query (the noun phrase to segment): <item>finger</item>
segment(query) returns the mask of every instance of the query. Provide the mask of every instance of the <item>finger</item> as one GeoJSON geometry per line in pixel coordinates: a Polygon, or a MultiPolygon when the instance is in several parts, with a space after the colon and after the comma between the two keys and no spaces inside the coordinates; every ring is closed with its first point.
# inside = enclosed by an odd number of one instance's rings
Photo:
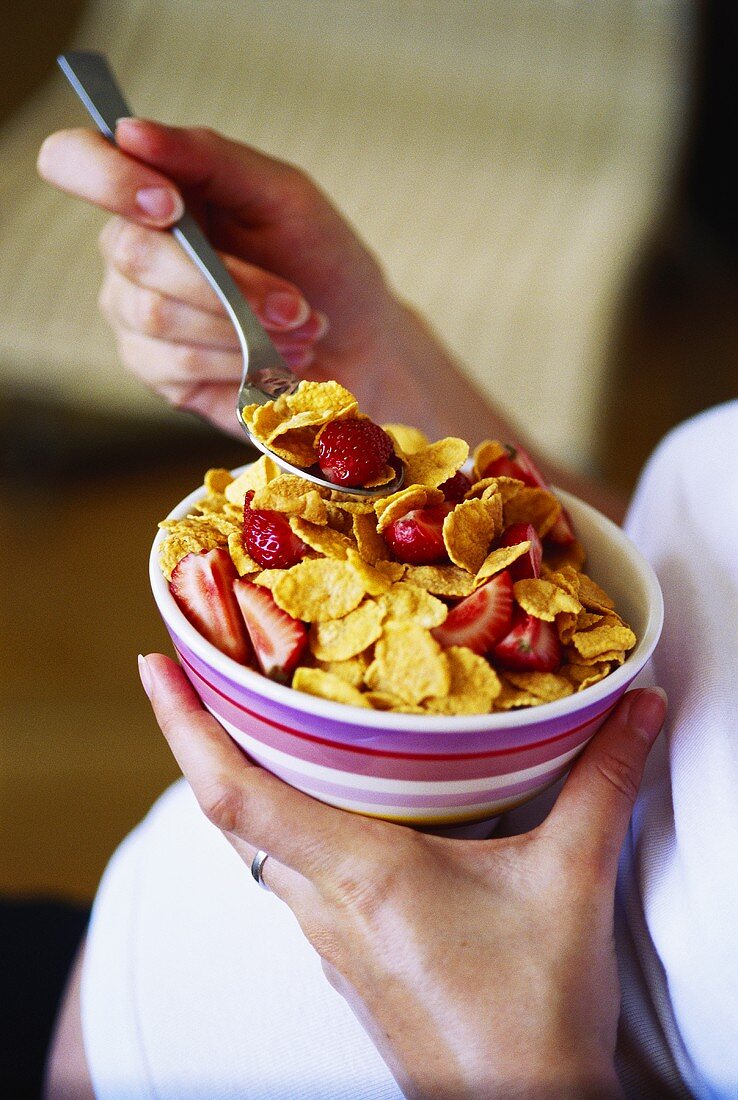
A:
{"type": "Polygon", "coordinates": [[[581,853],[595,854],[594,863],[600,862],[608,873],[614,874],[649,752],[662,726],[666,710],[666,696],[659,688],[633,691],[627,694],[594,737],[574,766],[543,828],[565,838],[567,846],[581,853]]]}
{"type": "Polygon", "coordinates": [[[119,120],[116,129],[116,142],[132,155],[187,187],[195,188],[208,201],[235,211],[251,223],[268,222],[284,213],[285,205],[292,206],[296,198],[295,183],[300,180],[300,195],[304,199],[306,177],[291,166],[239,143],[231,141],[212,131],[201,128],[180,128],[149,120],[130,118],[119,120]]]}
{"type": "Polygon", "coordinates": [[[140,659],[141,678],[164,736],[206,816],[224,832],[238,838],[253,848],[263,849],[281,863],[316,883],[329,882],[336,853],[351,847],[354,819],[299,792],[260,767],[253,765],[203,706],[183,672],[175,662],[159,653],[140,659]]]}
{"type": "Polygon", "coordinates": [[[181,387],[185,390],[193,386],[207,387],[224,383],[230,385],[233,403],[242,372],[243,360],[240,350],[232,351],[193,344],[179,343],[146,335],[126,328],[117,328],[115,332],[121,361],[148,386],[160,392],[166,387],[181,387]]]}
{"type": "Polygon", "coordinates": [[[97,206],[150,226],[164,227],[174,224],[184,213],[184,203],[176,185],[158,170],[140,162],[118,149],[99,133],[85,129],[57,131],[44,141],[38,154],[37,167],[42,178],[64,192],[75,195],[97,206]]]}
{"type": "Polygon", "coordinates": [[[156,392],[168,402],[173,408],[189,412],[214,425],[243,443],[245,439],[243,428],[236,414],[236,386],[232,383],[224,383],[202,384],[194,382],[187,384],[163,384],[156,388],[156,392]]]}
{"type": "Polygon", "coordinates": [[[107,268],[98,301],[101,311],[113,327],[176,344],[187,344],[240,354],[240,347],[234,327],[226,315],[193,307],[178,299],[132,282],[113,268],[107,268]]]}
{"type": "MultiPolygon", "coordinates": [[[[99,237],[100,248],[106,263],[128,280],[146,289],[172,297],[193,307],[225,317],[225,311],[220,301],[198,268],[194,265],[171,235],[147,228],[122,218],[113,218],[105,225],[99,237]]],[[[283,279],[235,257],[222,255],[224,262],[252,308],[266,328],[273,331],[295,331],[311,318],[311,309],[305,298],[294,285],[283,279]]]]}
{"type": "MultiPolygon", "coordinates": [[[[99,307],[111,326],[176,344],[188,344],[241,354],[240,346],[234,327],[225,313],[217,313],[197,308],[158,290],[152,290],[131,281],[111,267],[106,270],[98,301],[99,307]]],[[[321,339],[328,328],[322,314],[312,310],[307,321],[296,329],[283,330],[264,324],[278,350],[284,354],[302,351],[321,339]]]]}
{"type": "MultiPolygon", "coordinates": [[[[235,408],[236,392],[242,374],[243,360],[240,350],[236,352],[193,344],[177,343],[149,336],[124,328],[117,328],[116,335],[118,353],[122,363],[148,387],[165,396],[174,407],[197,411],[203,411],[191,401],[195,394],[205,398],[213,387],[224,387],[231,403],[231,417],[228,422],[230,431],[235,408]]],[[[284,349],[284,359],[294,370],[300,371],[308,367],[315,357],[315,350],[310,345],[284,349]]],[[[210,416],[206,407],[204,414],[210,416]]]]}

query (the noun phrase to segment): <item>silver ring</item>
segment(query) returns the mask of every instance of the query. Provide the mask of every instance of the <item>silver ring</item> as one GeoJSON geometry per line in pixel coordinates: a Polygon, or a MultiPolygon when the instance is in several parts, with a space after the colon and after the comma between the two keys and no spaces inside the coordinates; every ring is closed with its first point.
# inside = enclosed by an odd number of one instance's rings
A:
{"type": "Polygon", "coordinates": [[[269,892],[269,887],[264,881],[262,875],[263,866],[268,857],[268,853],[262,850],[258,850],[255,855],[250,866],[250,873],[259,886],[269,892]]]}

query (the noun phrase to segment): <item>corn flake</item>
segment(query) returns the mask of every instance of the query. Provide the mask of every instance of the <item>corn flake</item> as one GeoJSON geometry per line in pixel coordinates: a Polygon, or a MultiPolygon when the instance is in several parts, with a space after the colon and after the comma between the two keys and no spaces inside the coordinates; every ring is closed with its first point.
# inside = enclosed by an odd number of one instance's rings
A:
{"type": "Polygon", "coordinates": [[[450,688],[450,671],[447,657],[429,631],[413,623],[400,623],[391,621],[386,623],[381,637],[375,645],[375,658],[368,668],[365,677],[365,682],[370,689],[389,692],[401,698],[405,704],[417,705],[430,696],[445,696],[450,688]]]}
{"type": "Polygon", "coordinates": [[[256,492],[278,476],[281,471],[267,455],[262,456],[227,485],[224,491],[225,497],[230,503],[243,507],[246,492],[252,491],[256,492]]]}
{"type": "Polygon", "coordinates": [[[443,501],[444,497],[440,490],[419,485],[411,485],[389,496],[381,498],[374,503],[374,510],[378,520],[376,529],[379,534],[397,519],[416,509],[432,506],[443,501]]]}
{"type": "Polygon", "coordinates": [[[373,565],[388,559],[388,548],[383,538],[378,534],[375,520],[373,514],[353,514],[352,519],[352,531],[358,552],[364,560],[373,565]]]}
{"type": "Polygon", "coordinates": [[[361,653],[349,659],[337,661],[324,661],[313,656],[309,659],[310,666],[339,677],[352,686],[358,689],[362,687],[365,672],[369,662],[365,653],[361,653]]]}
{"type": "Polygon", "coordinates": [[[499,458],[508,456],[508,452],[505,446],[501,443],[495,440],[485,440],[477,446],[474,452],[474,475],[477,480],[484,476],[484,472],[491,463],[498,460],[499,458]]]}
{"type": "Polygon", "coordinates": [[[443,525],[443,539],[449,557],[453,563],[473,574],[477,573],[486,559],[490,544],[502,531],[502,507],[499,497],[494,497],[487,500],[473,499],[459,503],[445,519],[443,525]]]}
{"type": "Polygon", "coordinates": [[[432,697],[426,700],[425,707],[431,713],[449,715],[490,713],[493,703],[501,691],[501,684],[498,676],[486,660],[465,647],[450,647],[445,651],[448,660],[450,676],[450,688],[448,694],[440,698],[432,697]]]}
{"type": "Polygon", "coordinates": [[[606,661],[599,661],[589,665],[569,664],[563,666],[561,674],[569,680],[575,691],[581,691],[605,678],[612,669],[612,662],[606,661]]]}
{"type": "Polygon", "coordinates": [[[322,661],[345,661],[360,654],[375,642],[381,636],[385,610],[377,601],[371,599],[365,601],[342,618],[314,623],[309,634],[309,647],[314,656],[322,661]]]}
{"type": "Polygon", "coordinates": [[[379,597],[378,602],[383,609],[388,621],[412,621],[418,625],[429,629],[441,625],[448,615],[448,608],[444,603],[423,589],[408,581],[400,581],[392,586],[387,592],[379,597]]]}
{"type": "Polygon", "coordinates": [[[615,654],[626,652],[635,645],[636,639],[632,630],[620,620],[613,617],[609,617],[589,629],[575,633],[571,639],[571,643],[583,662],[594,659],[599,660],[616,660],[615,654]]]}
{"type": "Polygon", "coordinates": [[[358,573],[348,562],[327,558],[317,558],[303,561],[289,569],[283,571],[272,587],[272,593],[278,606],[295,618],[307,622],[317,622],[341,618],[358,606],[365,594],[366,589],[358,573]]]}
{"type": "Polygon", "coordinates": [[[578,593],[581,603],[590,610],[607,612],[614,610],[614,602],[604,590],[586,574],[578,573],[578,593]]]}
{"type": "Polygon", "coordinates": [[[429,441],[426,435],[418,429],[407,425],[392,423],[383,425],[383,429],[391,438],[399,451],[405,455],[411,455],[428,447],[429,441]]]}
{"type": "Polygon", "coordinates": [[[475,585],[478,586],[491,577],[504,570],[529,551],[531,544],[527,539],[513,545],[500,547],[489,553],[477,573],[475,579],[475,585]]]}
{"type": "Polygon", "coordinates": [[[508,671],[506,675],[507,680],[520,690],[533,695],[542,702],[554,701],[572,694],[573,688],[571,683],[565,676],[551,672],[531,671],[518,672],[508,671]]]}
{"type": "Polygon", "coordinates": [[[353,543],[351,539],[327,525],[322,525],[311,523],[297,515],[290,515],[289,520],[290,527],[293,531],[305,544],[323,556],[339,559],[345,559],[349,549],[353,548],[353,543]]]}
{"type": "Polygon", "coordinates": [[[328,700],[362,708],[368,708],[369,704],[362,693],[341,677],[333,673],[300,665],[293,674],[292,687],[297,690],[328,700]]]}
{"type": "Polygon", "coordinates": [[[409,485],[421,485],[436,488],[454,475],[463,465],[469,454],[468,444],[462,439],[447,437],[429,445],[422,449],[406,455],[407,470],[406,481],[409,485]]]}
{"type": "Polygon", "coordinates": [[[514,582],[514,593],[515,599],[525,612],[539,619],[551,622],[555,620],[557,614],[564,612],[578,613],[581,609],[581,605],[577,599],[561,588],[547,580],[536,578],[530,578],[514,582]]]}
{"type": "Polygon", "coordinates": [[[471,594],[474,589],[474,577],[466,570],[454,565],[428,565],[420,566],[408,565],[405,570],[405,577],[413,584],[424,589],[434,595],[441,596],[451,599],[459,599],[471,594]]]}
{"type": "Polygon", "coordinates": [[[261,566],[251,558],[244,548],[243,544],[243,540],[240,532],[234,532],[228,535],[228,550],[231,558],[240,576],[255,574],[261,571],[261,566]]]}
{"type": "Polygon", "coordinates": [[[504,527],[519,523],[529,523],[533,525],[539,535],[542,539],[553,526],[561,512],[561,504],[552,492],[545,489],[524,486],[504,503],[504,527]]]}

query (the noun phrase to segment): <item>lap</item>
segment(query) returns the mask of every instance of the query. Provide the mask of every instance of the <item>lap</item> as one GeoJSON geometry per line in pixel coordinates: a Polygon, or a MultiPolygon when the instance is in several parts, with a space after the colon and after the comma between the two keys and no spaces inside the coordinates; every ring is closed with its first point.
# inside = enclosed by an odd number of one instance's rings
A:
{"type": "Polygon", "coordinates": [[[175,1100],[204,1095],[220,1098],[350,1097],[354,1100],[400,1100],[400,1090],[350,1009],[325,979],[320,959],[304,939],[294,917],[275,896],[259,889],[221,834],[203,818],[188,788],[181,782],[169,790],[117,854],[102,883],[92,915],[82,994],[85,1042],[96,1093],[100,1100],[118,1095],[123,1082],[131,1094],[175,1100]]]}

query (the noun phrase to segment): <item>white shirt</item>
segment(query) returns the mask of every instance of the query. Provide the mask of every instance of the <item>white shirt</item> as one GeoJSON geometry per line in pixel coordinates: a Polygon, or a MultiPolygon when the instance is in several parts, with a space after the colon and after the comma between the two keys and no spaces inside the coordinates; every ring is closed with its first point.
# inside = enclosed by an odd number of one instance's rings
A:
{"type": "MultiPolygon", "coordinates": [[[[619,1068],[627,1094],[642,1100],[678,1096],[735,1100],[738,1096],[738,403],[731,403],[688,422],[664,440],[645,470],[625,527],[658,572],[667,602],[664,634],[648,674],[667,689],[670,701],[667,728],[651,757],[622,858],[617,926],[624,1003],[619,1068]]],[[[276,897],[258,889],[229,845],[202,815],[183,780],[170,789],[115,854],[103,878],[93,910],[82,987],[83,1036],[92,1078],[99,1100],[155,1097],[163,1100],[400,1100],[401,1092],[347,1005],[325,980],[318,957],[304,939],[292,915],[276,897]]]]}

